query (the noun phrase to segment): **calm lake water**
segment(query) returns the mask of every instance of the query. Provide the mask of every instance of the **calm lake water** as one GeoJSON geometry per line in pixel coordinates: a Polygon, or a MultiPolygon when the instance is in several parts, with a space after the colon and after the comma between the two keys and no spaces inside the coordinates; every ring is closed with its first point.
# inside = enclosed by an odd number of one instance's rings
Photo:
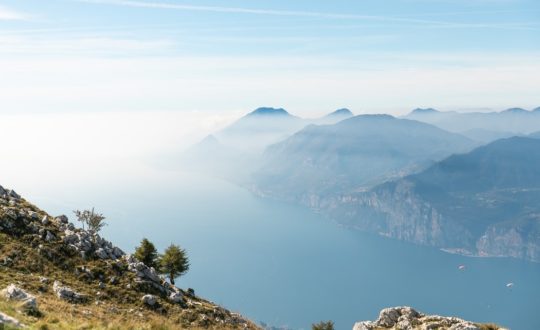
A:
{"type": "Polygon", "coordinates": [[[178,286],[194,288],[197,294],[245,315],[255,321],[262,321],[275,326],[287,326],[294,329],[308,329],[312,323],[322,320],[334,320],[338,329],[351,329],[355,321],[375,319],[381,308],[406,304],[427,313],[458,316],[469,320],[495,322],[513,329],[540,330],[540,264],[508,259],[468,258],[345,229],[303,208],[255,198],[243,189],[220,180],[204,178],[194,174],[160,171],[150,171],[142,176],[129,175],[82,186],[50,186],[45,190],[20,191],[24,196],[52,214],[64,213],[72,218],[71,209],[93,207],[107,215],[109,224],[104,231],[105,236],[127,251],[132,251],[143,237],[150,238],[160,250],[172,242],[187,249],[191,262],[190,272],[178,280],[178,286]],[[516,283],[512,289],[505,287],[508,282],[516,283]],[[458,265],[466,265],[466,270],[459,270],[458,265]]]}

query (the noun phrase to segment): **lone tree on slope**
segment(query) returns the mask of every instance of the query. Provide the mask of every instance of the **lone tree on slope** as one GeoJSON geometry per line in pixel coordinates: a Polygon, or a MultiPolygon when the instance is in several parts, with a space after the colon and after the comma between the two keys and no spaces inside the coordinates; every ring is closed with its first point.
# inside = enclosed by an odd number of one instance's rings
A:
{"type": "Polygon", "coordinates": [[[136,249],[134,255],[135,258],[142,262],[149,267],[153,267],[157,270],[159,267],[159,262],[158,260],[159,256],[157,251],[153,243],[148,240],[147,238],[143,238],[140,244],[136,249]]]}
{"type": "Polygon", "coordinates": [[[105,218],[103,215],[94,211],[94,207],[90,210],[82,210],[84,211],[77,210],[73,211],[76,216],[78,221],[82,222],[83,229],[85,229],[85,223],[88,227],[88,230],[94,233],[98,233],[106,224],[104,220],[105,218]]]}
{"type": "Polygon", "coordinates": [[[174,279],[186,273],[189,269],[189,261],[185,250],[176,245],[172,244],[165,250],[159,261],[160,269],[161,273],[169,276],[170,283],[173,285],[175,284],[174,279]]]}

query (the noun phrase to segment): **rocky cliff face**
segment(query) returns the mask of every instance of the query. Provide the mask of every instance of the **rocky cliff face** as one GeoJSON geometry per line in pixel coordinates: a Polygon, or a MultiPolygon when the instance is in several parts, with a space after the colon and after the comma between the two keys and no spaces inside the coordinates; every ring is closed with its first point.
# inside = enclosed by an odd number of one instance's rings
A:
{"type": "Polygon", "coordinates": [[[424,200],[414,192],[412,183],[404,180],[397,183],[394,189],[385,189],[342,196],[340,199],[341,203],[331,210],[330,214],[337,219],[342,218],[348,219],[349,224],[359,229],[373,231],[385,236],[425,245],[450,248],[455,247],[470,249],[474,244],[474,237],[461,225],[448,220],[435,206],[424,200]]]}
{"type": "MultiPolygon", "coordinates": [[[[402,180],[394,184],[385,185],[376,190],[321,199],[311,205],[337,221],[352,228],[377,233],[381,235],[423,245],[437,247],[449,252],[472,256],[495,257],[513,257],[540,262],[540,217],[539,213],[531,212],[511,218],[507,221],[497,222],[480,229],[473,225],[469,225],[447,208],[432,204],[422,196],[416,193],[414,183],[406,180],[402,180]]],[[[480,218],[489,216],[482,209],[471,210],[471,214],[480,218]]]]}
{"type": "Polygon", "coordinates": [[[466,154],[454,155],[434,164],[423,171],[368,188],[360,186],[345,190],[337,189],[330,191],[312,191],[302,186],[297,187],[298,195],[283,194],[278,191],[266,190],[259,187],[254,189],[255,193],[302,204],[326,214],[341,224],[357,229],[374,232],[389,237],[440,248],[450,252],[480,256],[514,257],[536,261],[540,261],[540,170],[540,140],[531,138],[515,137],[496,141],[466,154]]]}
{"type": "MultiPolygon", "coordinates": [[[[495,225],[489,227],[483,235],[477,240],[476,244],[477,254],[481,256],[492,256],[496,257],[507,256],[518,258],[528,259],[540,262],[540,235],[536,232],[529,232],[527,228],[517,227],[510,227],[502,225],[495,225]]],[[[539,222],[538,215],[534,221],[539,222]]]]}
{"type": "Polygon", "coordinates": [[[253,323],[239,315],[196,296],[193,290],[183,290],[168,283],[153,269],[140,262],[97,234],[76,227],[64,216],[53,217],[29,203],[12,190],[6,190],[0,186],[0,329],[4,324],[14,327],[27,325],[38,328],[54,325],[55,328],[74,328],[84,324],[86,328],[150,328],[171,329],[192,327],[258,329],[253,323]]]}
{"type": "Polygon", "coordinates": [[[468,321],[453,317],[446,317],[435,315],[427,315],[417,311],[410,307],[394,307],[383,309],[380,313],[377,321],[366,321],[358,322],[354,325],[353,330],[381,330],[385,329],[406,330],[426,330],[430,329],[447,330],[505,330],[493,324],[481,324],[468,321]]]}

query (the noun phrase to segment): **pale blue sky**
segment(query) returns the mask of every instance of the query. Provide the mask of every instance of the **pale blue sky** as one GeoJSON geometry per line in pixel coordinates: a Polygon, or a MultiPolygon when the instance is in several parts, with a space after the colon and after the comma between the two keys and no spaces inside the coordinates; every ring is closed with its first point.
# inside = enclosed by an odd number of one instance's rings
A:
{"type": "Polygon", "coordinates": [[[348,107],[357,113],[370,112],[403,113],[416,106],[429,106],[444,109],[500,109],[512,106],[535,107],[540,105],[540,0],[465,0],[281,1],[79,0],[0,0],[0,111],[4,113],[20,112],[129,111],[205,111],[229,113],[245,112],[258,106],[280,106],[302,115],[317,115],[341,107],[348,107]]]}

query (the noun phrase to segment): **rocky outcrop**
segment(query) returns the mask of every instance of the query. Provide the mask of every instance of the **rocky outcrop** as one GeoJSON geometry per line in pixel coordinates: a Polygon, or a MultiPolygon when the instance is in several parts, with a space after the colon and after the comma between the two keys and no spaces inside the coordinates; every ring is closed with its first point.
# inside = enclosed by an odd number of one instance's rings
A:
{"type": "Polygon", "coordinates": [[[11,283],[9,286],[0,292],[0,294],[9,300],[20,302],[21,307],[25,310],[30,312],[34,311],[38,311],[38,306],[37,302],[36,297],[28,293],[22,289],[11,283]]]}
{"type": "Polygon", "coordinates": [[[53,290],[56,294],[58,298],[74,303],[79,303],[84,301],[88,298],[87,297],[66,286],[63,286],[59,281],[55,281],[53,285],[53,290]]]}
{"type": "Polygon", "coordinates": [[[125,254],[121,249],[115,246],[110,242],[104,239],[98,235],[89,231],[75,228],[73,224],[65,221],[66,217],[63,216],[55,218],[63,235],[63,241],[79,253],[84,257],[93,255],[102,260],[116,260],[124,256],[125,254]]]}
{"type": "Polygon", "coordinates": [[[49,243],[56,241],[60,239],[68,246],[84,258],[95,257],[104,260],[116,260],[126,255],[123,251],[98,235],[87,230],[76,228],[74,224],[69,222],[65,215],[58,216],[53,219],[43,212],[38,212],[24,202],[18,194],[11,190],[6,190],[0,187],[0,215],[4,219],[0,224],[0,232],[5,232],[9,234],[16,235],[33,234],[44,242],[49,243]]]}
{"type": "MultiPolygon", "coordinates": [[[[155,291],[161,295],[168,297],[174,294],[178,294],[181,295],[180,290],[174,286],[170,284],[162,277],[161,277],[153,267],[149,267],[143,263],[137,260],[134,256],[130,255],[126,255],[123,259],[127,262],[128,270],[134,273],[136,277],[135,281],[135,285],[141,288],[145,288],[151,291],[155,291]]],[[[181,299],[176,299],[176,302],[180,302],[181,299]]]]}
{"type": "Polygon", "coordinates": [[[366,321],[358,322],[354,325],[353,330],[381,330],[385,329],[406,330],[427,330],[431,329],[446,330],[476,330],[487,329],[492,330],[503,329],[492,325],[481,327],[482,325],[454,317],[446,317],[435,315],[427,315],[417,311],[410,307],[395,307],[383,309],[380,313],[377,321],[366,321]]]}

